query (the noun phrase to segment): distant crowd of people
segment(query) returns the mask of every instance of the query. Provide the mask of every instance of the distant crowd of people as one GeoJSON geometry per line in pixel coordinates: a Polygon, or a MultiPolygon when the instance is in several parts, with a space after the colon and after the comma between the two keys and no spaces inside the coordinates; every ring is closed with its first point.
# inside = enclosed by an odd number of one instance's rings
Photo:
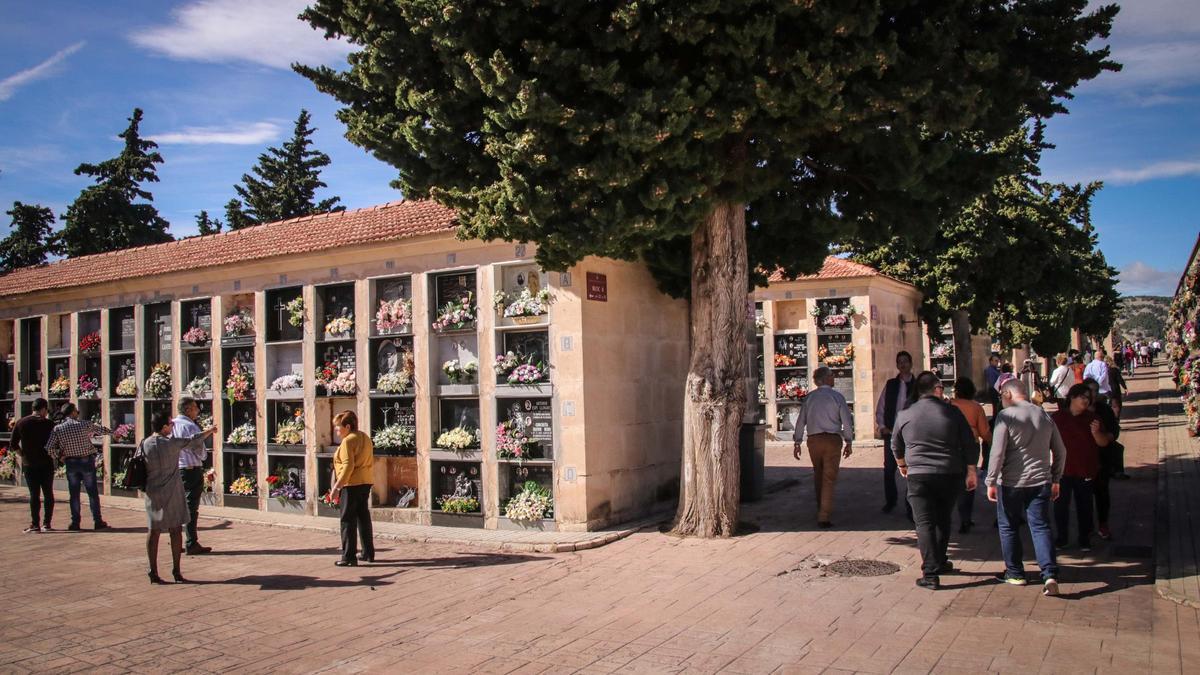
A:
{"type": "MultiPolygon", "coordinates": [[[[959,534],[967,534],[973,526],[977,487],[984,484],[988,500],[996,504],[994,526],[998,531],[1005,568],[997,580],[1014,585],[1027,585],[1020,528],[1029,529],[1045,595],[1059,594],[1056,552],[1071,545],[1071,512],[1075,512],[1074,541],[1080,552],[1091,552],[1093,535],[1110,540],[1111,480],[1129,478],[1124,469],[1119,418],[1126,385],[1122,370],[1131,364],[1151,365],[1160,346],[1155,340],[1120,346],[1132,350],[1132,359],[1123,353],[1119,364],[1101,348],[1087,354],[1074,350],[1057,355],[1054,370],[1045,381],[1029,361],[1018,372],[993,352],[983,377],[987,389],[981,397],[970,377],[959,377],[954,383],[954,398],[945,397],[945,385],[935,372],[913,373],[913,356],[903,351],[896,355],[897,374],[888,380],[876,404],[875,426],[883,444],[883,513],[893,512],[900,498],[895,473],[907,479],[906,511],[915,528],[923,567],[917,586],[938,590],[941,575],[955,571],[947,555],[954,512],[959,513],[959,534]],[[992,404],[991,419],[980,401],[992,404]]],[[[794,428],[794,455],[798,460],[807,446],[813,466],[819,528],[832,528],[834,494],[840,461],[852,455],[853,427],[845,397],[833,388],[833,371],[818,367],[794,428]]]]}
{"type": "MultiPolygon", "coordinates": [[[[146,483],[142,490],[147,518],[146,543],[149,581],[154,584],[166,583],[158,574],[158,550],[161,534],[166,531],[170,538],[173,580],[177,583],[187,582],[181,571],[181,555],[204,555],[213,549],[198,542],[199,506],[204,489],[203,468],[209,452],[204,442],[214,434],[215,427],[203,431],[197,423],[201,409],[193,398],[181,398],[176,418],[163,411],[150,416],[152,433],[142,440],[135,452],[146,461],[146,483]]],[[[30,524],[24,533],[52,532],[55,502],[52,482],[58,465],[64,467],[68,486],[71,516],[67,531],[81,530],[81,492],[87,492],[94,530],[104,530],[110,526],[101,517],[97,467],[99,448],[91,439],[113,433],[100,424],[81,419],[77,406],[65,403],[51,420],[48,401],[40,398],[32,403],[32,413],[14,423],[10,444],[20,457],[22,473],[29,491],[30,524]]],[[[334,424],[341,442],[333,458],[334,473],[329,497],[341,507],[341,554],[335,565],[354,566],[360,561],[374,562],[373,534],[369,511],[374,451],[371,438],[359,430],[356,413],[348,411],[335,416],[334,424]]]]}

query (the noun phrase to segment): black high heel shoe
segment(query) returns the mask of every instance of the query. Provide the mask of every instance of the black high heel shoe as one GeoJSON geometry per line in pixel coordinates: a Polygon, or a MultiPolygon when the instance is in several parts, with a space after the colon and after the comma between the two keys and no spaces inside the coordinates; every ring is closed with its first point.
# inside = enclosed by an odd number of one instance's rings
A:
{"type": "Polygon", "coordinates": [[[167,583],[155,572],[148,572],[148,577],[151,584],[160,585],[164,585],[167,583]]]}
{"type": "Polygon", "coordinates": [[[173,578],[176,583],[188,583],[188,580],[184,578],[179,570],[173,570],[172,573],[173,578]]]}

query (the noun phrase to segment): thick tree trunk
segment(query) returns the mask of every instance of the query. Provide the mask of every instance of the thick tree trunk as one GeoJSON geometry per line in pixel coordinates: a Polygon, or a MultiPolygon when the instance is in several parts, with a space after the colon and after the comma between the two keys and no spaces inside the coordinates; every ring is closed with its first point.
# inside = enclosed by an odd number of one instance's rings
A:
{"type": "Polygon", "coordinates": [[[968,312],[964,310],[957,310],[952,313],[951,318],[955,358],[955,377],[968,377],[978,385],[982,385],[982,380],[983,372],[977,373],[973,372],[973,356],[972,333],[968,312]]]}
{"type": "Polygon", "coordinates": [[[692,272],[690,314],[692,349],[685,394],[683,451],[680,500],[672,530],[674,534],[704,537],[731,537],[736,529],[740,496],[738,438],[746,404],[746,338],[748,270],[744,203],[719,204],[692,236],[691,263],[692,272]]]}

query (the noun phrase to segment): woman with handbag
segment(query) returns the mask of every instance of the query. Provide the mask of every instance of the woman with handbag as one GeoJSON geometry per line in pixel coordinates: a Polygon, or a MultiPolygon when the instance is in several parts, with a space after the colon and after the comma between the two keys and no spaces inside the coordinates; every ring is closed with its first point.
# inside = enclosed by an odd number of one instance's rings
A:
{"type": "Polygon", "coordinates": [[[146,543],[149,567],[148,576],[152,584],[166,584],[158,575],[157,557],[160,534],[164,531],[169,532],[173,566],[172,573],[176,583],[186,582],[179,569],[182,552],[182,529],[190,520],[178,467],[180,452],[186,447],[199,450],[206,439],[213,435],[215,427],[187,438],[171,438],[173,423],[169,413],[161,412],[153,416],[151,422],[155,433],[143,440],[138,451],[146,463],[146,482],[143,491],[148,521],[148,530],[146,543]]]}

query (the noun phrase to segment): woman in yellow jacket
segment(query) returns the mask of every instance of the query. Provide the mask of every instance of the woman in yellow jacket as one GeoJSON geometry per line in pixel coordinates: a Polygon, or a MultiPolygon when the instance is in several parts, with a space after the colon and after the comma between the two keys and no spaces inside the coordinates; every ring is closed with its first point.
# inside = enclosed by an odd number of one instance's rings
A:
{"type": "Polygon", "coordinates": [[[331,489],[332,499],[340,499],[341,558],[334,564],[338,566],[357,566],[358,560],[374,562],[373,532],[369,509],[373,477],[373,443],[365,433],[359,431],[355,412],[345,411],[334,417],[334,423],[341,441],[333,459],[334,473],[334,483],[331,489]],[[362,549],[356,560],[356,533],[361,539],[362,549]]]}

